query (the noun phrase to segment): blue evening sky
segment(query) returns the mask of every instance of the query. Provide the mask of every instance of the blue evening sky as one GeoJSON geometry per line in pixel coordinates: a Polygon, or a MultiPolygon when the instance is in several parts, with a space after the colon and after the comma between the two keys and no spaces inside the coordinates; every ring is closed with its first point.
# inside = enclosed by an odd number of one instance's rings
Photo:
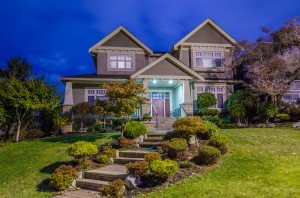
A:
{"type": "Polygon", "coordinates": [[[263,26],[275,29],[293,17],[300,15],[300,2],[296,0],[169,0],[0,0],[0,66],[5,65],[8,59],[15,55],[20,55],[29,59],[35,70],[44,75],[50,80],[59,83],[58,76],[94,73],[95,71],[88,49],[106,35],[122,24],[150,48],[157,51],[168,51],[179,40],[208,17],[212,19],[238,41],[245,39],[254,40],[263,34],[259,28],[263,26]]]}

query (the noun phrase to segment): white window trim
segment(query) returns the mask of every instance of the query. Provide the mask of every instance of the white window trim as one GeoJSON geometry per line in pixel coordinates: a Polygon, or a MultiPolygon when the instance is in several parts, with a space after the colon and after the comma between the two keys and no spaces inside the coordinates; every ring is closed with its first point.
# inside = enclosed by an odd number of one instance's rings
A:
{"type": "MultiPolygon", "coordinates": [[[[134,71],[135,69],[135,54],[129,53],[107,53],[107,71],[134,71]],[[131,56],[132,58],[132,66],[131,68],[111,68],[110,61],[110,56],[131,56]]],[[[126,65],[124,66],[126,67],[126,65]]]]}
{"type": "MultiPolygon", "coordinates": [[[[218,51],[208,50],[210,51],[204,50],[192,50],[192,68],[195,70],[215,70],[224,69],[224,52],[222,51],[218,51]],[[206,67],[208,66],[203,65],[203,58],[205,58],[205,56],[196,56],[196,53],[200,53],[198,52],[203,53],[214,53],[214,57],[215,55],[215,53],[221,53],[221,58],[220,56],[221,62],[221,66],[219,67],[215,66],[211,67],[206,67]],[[202,65],[200,66],[196,66],[196,58],[202,58],[202,65]]],[[[214,60],[219,58],[213,57],[207,57],[207,59],[212,59],[214,60]]]]}
{"type": "Polygon", "coordinates": [[[223,108],[219,108],[217,107],[218,105],[218,100],[216,106],[210,108],[212,109],[216,109],[221,110],[225,108],[226,94],[226,86],[217,84],[209,85],[203,85],[199,84],[201,85],[195,85],[195,93],[194,97],[195,96],[194,100],[196,101],[198,97],[198,95],[205,92],[209,92],[213,94],[214,94],[214,95],[217,100],[217,94],[223,94],[223,108]],[[206,90],[206,88],[210,88],[215,89],[214,91],[210,90],[206,90]],[[198,88],[201,88],[202,86],[203,90],[201,91],[199,90],[198,92],[198,88]],[[218,90],[218,88],[222,88],[222,91],[218,90]]]}
{"type": "MultiPolygon", "coordinates": [[[[88,97],[90,96],[94,96],[94,97],[96,101],[96,97],[99,96],[105,96],[105,94],[100,94],[96,92],[99,90],[104,90],[106,89],[101,89],[97,88],[99,89],[95,88],[86,88],[85,91],[85,102],[88,102],[88,97]],[[92,90],[95,92],[93,94],[89,93],[90,90],[92,90]]],[[[106,91],[105,92],[106,94],[106,91]]]]}

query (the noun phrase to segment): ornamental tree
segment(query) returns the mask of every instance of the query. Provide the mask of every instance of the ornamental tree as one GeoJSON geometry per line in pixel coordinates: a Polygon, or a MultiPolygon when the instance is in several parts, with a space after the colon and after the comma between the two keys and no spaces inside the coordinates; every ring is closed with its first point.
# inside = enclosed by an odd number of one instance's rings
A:
{"type": "Polygon", "coordinates": [[[72,107],[70,111],[73,113],[80,122],[80,132],[83,132],[83,126],[84,118],[91,110],[91,105],[87,102],[82,102],[78,104],[77,104],[72,107]]]}
{"type": "Polygon", "coordinates": [[[107,90],[106,95],[108,99],[105,103],[105,110],[106,114],[108,114],[120,119],[121,123],[121,135],[123,138],[123,134],[126,129],[127,123],[131,120],[131,115],[135,113],[141,105],[145,103],[148,99],[142,96],[146,91],[141,84],[134,83],[134,78],[122,83],[117,82],[113,82],[99,86],[102,88],[107,90]]]}
{"type": "Polygon", "coordinates": [[[197,102],[200,108],[202,109],[206,109],[213,106],[217,104],[217,100],[214,94],[213,94],[209,92],[205,92],[200,94],[199,95],[197,99],[197,102]]]}

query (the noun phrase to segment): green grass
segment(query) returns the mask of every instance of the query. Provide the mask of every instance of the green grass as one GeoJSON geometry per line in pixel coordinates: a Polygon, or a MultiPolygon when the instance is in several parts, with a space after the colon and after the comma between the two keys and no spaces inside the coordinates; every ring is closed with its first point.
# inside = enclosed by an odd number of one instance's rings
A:
{"type": "Polygon", "coordinates": [[[154,193],[147,195],[147,197],[199,197],[211,197],[215,198],[222,197],[266,197],[279,198],[288,197],[286,198],[300,197],[300,129],[229,129],[222,131],[229,137],[230,143],[230,151],[228,155],[222,157],[220,167],[209,170],[202,174],[196,175],[165,189],[161,189],[154,193]]]}
{"type": "Polygon", "coordinates": [[[51,197],[56,193],[51,191],[48,184],[51,174],[55,168],[62,164],[69,163],[74,163],[73,158],[69,156],[66,151],[69,146],[73,143],[80,140],[88,141],[93,143],[99,145],[112,140],[112,138],[116,138],[120,135],[117,133],[110,133],[108,134],[79,134],[45,138],[29,141],[25,141],[15,144],[10,144],[0,148],[0,197],[8,197],[6,198],[15,197],[29,198],[44,197],[51,197]]]}

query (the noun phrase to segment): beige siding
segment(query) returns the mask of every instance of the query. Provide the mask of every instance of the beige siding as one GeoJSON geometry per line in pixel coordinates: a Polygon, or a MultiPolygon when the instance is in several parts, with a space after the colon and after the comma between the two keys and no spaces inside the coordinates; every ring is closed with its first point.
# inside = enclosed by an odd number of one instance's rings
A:
{"type": "Polygon", "coordinates": [[[85,101],[85,89],[83,88],[73,88],[73,99],[74,105],[78,104],[85,101]]]}
{"type": "Polygon", "coordinates": [[[217,32],[214,27],[209,24],[206,24],[185,41],[185,42],[194,43],[203,43],[222,44],[230,44],[230,42],[224,38],[221,34],[217,32]]]}
{"type": "Polygon", "coordinates": [[[140,46],[139,46],[131,39],[122,31],[121,31],[118,33],[113,37],[107,41],[103,44],[102,45],[102,46],[119,47],[131,47],[140,48],[140,46]]]}
{"type": "Polygon", "coordinates": [[[191,67],[190,51],[188,50],[182,50],[180,60],[182,62],[189,67],[191,67]]]}
{"type": "Polygon", "coordinates": [[[149,69],[141,74],[142,75],[157,75],[178,76],[189,76],[186,73],[175,66],[170,62],[166,60],[162,60],[154,66],[149,69]]]}
{"type": "Polygon", "coordinates": [[[98,53],[97,56],[97,74],[102,75],[131,75],[143,68],[145,67],[145,55],[143,54],[135,54],[135,69],[133,70],[112,71],[108,71],[107,54],[108,53],[98,53]]]}

